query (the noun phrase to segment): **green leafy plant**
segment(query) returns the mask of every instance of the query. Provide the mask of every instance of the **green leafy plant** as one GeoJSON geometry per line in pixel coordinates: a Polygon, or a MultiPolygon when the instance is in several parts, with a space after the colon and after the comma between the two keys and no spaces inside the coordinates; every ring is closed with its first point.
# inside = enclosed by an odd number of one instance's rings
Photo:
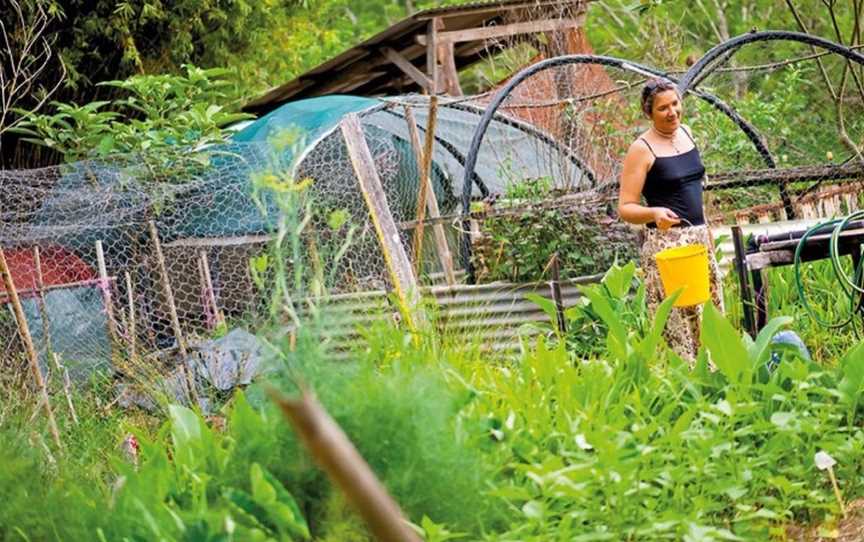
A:
{"type": "Polygon", "coordinates": [[[25,141],[51,148],[61,153],[66,162],[113,157],[145,165],[137,176],[160,182],[183,182],[193,172],[208,165],[219,144],[226,142],[225,126],[251,116],[234,112],[224,106],[226,101],[227,71],[223,69],[203,69],[186,65],[184,75],[137,75],[122,81],[109,81],[99,84],[119,89],[124,97],[111,101],[98,101],[83,105],[54,103],[55,114],[19,112],[26,118],[14,131],[24,136],[25,141]]]}

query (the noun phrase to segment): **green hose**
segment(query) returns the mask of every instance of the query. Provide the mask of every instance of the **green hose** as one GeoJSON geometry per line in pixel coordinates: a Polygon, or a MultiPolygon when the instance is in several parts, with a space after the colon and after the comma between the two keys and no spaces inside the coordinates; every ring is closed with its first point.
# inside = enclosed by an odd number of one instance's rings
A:
{"type": "MultiPolygon", "coordinates": [[[[837,329],[847,326],[854,321],[856,315],[861,311],[864,291],[864,268],[860,260],[851,278],[843,269],[840,261],[839,246],[839,236],[849,223],[864,217],[864,211],[858,211],[842,219],[834,219],[817,224],[806,231],[799,241],[794,254],[794,269],[796,286],[802,305],[809,316],[821,326],[830,329],[837,329]],[[801,276],[801,253],[808,239],[818,231],[827,227],[833,227],[829,245],[829,254],[833,269],[841,288],[850,301],[850,309],[849,314],[838,321],[831,322],[822,319],[814,310],[807,298],[801,276]]],[[[858,337],[858,329],[853,327],[856,337],[858,337]]]]}

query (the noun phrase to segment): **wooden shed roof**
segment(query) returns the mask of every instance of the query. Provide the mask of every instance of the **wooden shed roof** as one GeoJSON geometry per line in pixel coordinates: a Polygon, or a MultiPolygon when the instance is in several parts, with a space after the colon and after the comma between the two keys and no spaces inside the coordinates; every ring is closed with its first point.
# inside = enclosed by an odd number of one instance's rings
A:
{"type": "MultiPolygon", "coordinates": [[[[448,33],[521,21],[514,26],[541,21],[565,7],[584,14],[584,5],[593,0],[494,0],[425,10],[404,19],[381,32],[289,82],[270,91],[246,105],[243,110],[257,114],[264,114],[289,101],[331,94],[348,93],[363,96],[394,95],[421,91],[424,87],[416,80],[429,73],[426,67],[427,49],[424,41],[431,21],[439,20],[438,31],[448,33]],[[415,68],[414,77],[407,75],[405,61],[415,68]]],[[[487,36],[475,33],[463,39],[457,36],[453,49],[454,66],[459,70],[476,62],[500,41],[500,36],[487,36]]],[[[538,32],[556,30],[554,18],[534,27],[538,32]]],[[[525,32],[526,25],[513,29],[525,32]]]]}

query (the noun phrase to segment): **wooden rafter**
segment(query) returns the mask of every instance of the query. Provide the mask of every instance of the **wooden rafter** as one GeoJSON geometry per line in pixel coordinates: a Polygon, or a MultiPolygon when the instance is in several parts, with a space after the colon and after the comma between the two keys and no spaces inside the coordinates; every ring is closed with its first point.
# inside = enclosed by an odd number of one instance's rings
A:
{"type": "MultiPolygon", "coordinates": [[[[525,34],[562,31],[582,26],[584,22],[584,17],[563,19],[552,19],[514,23],[510,24],[451,31],[437,32],[436,40],[441,43],[447,42],[451,43],[487,40],[525,34]]],[[[428,40],[426,35],[419,35],[415,38],[422,45],[427,45],[428,40]]]]}

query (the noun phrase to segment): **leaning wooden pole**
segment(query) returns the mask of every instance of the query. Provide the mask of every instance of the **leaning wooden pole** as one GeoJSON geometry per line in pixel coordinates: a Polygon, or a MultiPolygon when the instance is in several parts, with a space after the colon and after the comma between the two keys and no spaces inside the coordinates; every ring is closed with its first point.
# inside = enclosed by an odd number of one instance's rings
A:
{"type": "Polygon", "coordinates": [[[38,356],[34,347],[28,324],[3,250],[0,247],[0,273],[2,273],[6,291],[10,298],[14,311],[19,333],[27,351],[31,371],[40,395],[40,401],[44,406],[48,420],[50,430],[54,441],[58,449],[62,447],[59,432],[49,398],[47,388],[39,363],[38,356]]]}
{"type": "Polygon", "coordinates": [[[400,305],[400,309],[409,328],[414,331],[425,321],[419,310],[420,294],[416,279],[388,204],[386,195],[375,167],[374,161],[365,139],[359,117],[355,114],[347,114],[340,125],[358,183],[368,208],[394,289],[400,305]]]}
{"type": "Polygon", "coordinates": [[[101,240],[96,240],[95,245],[100,285],[106,316],[107,326],[112,345],[119,345],[119,336],[115,319],[114,312],[113,301],[111,293],[111,281],[108,275],[104,252],[103,244],[101,240]]]}
{"type": "MultiPolygon", "coordinates": [[[[435,239],[437,253],[447,284],[452,287],[456,281],[452,257],[443,224],[438,221],[432,225],[435,239]]],[[[405,116],[408,127],[409,137],[415,156],[415,161],[421,169],[424,162],[425,153],[420,141],[419,131],[411,106],[405,105],[405,116]]],[[[426,185],[427,199],[426,203],[430,221],[440,218],[440,212],[435,194],[432,185],[430,175],[425,175],[421,170],[419,182],[426,185]]],[[[427,130],[427,139],[429,133],[427,130]]]]}
{"type": "Polygon", "coordinates": [[[204,285],[205,294],[205,298],[210,307],[213,312],[216,327],[223,327],[225,323],[224,316],[218,305],[211,275],[209,261],[206,250],[201,250],[199,254],[199,264],[201,272],[201,278],[204,285]]]}
{"type": "Polygon", "coordinates": [[[150,220],[148,223],[149,232],[153,245],[159,269],[161,286],[167,303],[173,332],[178,343],[179,352],[184,360],[187,356],[187,352],[185,342],[180,324],[173,291],[171,287],[166,263],[164,257],[157,229],[154,221],[150,220]]]}
{"type": "Polygon", "coordinates": [[[349,502],[361,516],[376,539],[383,542],[420,542],[420,538],[409,526],[398,505],[389,494],[344,432],[312,395],[305,391],[300,399],[288,399],[271,390],[271,396],[292,425],[312,457],[344,494],[349,502]]]}
{"type": "MultiPolygon", "coordinates": [[[[431,165],[434,148],[434,137],[437,121],[438,97],[433,95],[430,99],[428,117],[422,158],[418,196],[415,215],[418,223],[414,233],[412,248],[413,253],[415,274],[419,276],[421,271],[425,213],[429,194],[431,165]]],[[[430,195],[434,198],[434,192],[430,195]]]]}

